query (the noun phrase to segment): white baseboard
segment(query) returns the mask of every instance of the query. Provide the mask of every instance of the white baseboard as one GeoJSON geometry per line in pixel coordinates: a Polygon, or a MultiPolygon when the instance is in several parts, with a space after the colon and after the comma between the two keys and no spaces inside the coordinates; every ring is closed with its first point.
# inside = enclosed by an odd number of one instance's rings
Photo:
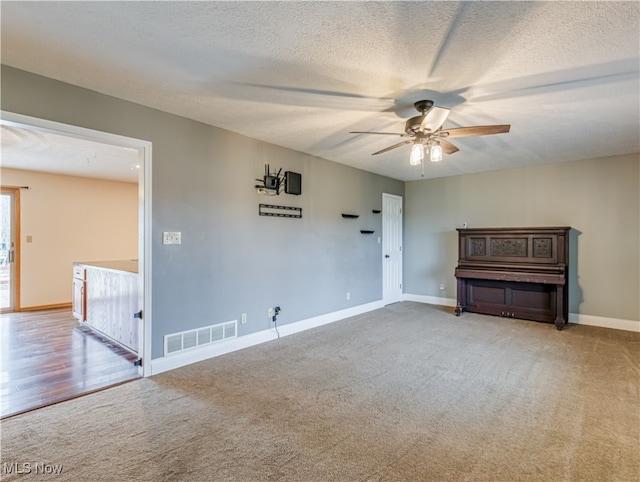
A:
{"type": "MultiPolygon", "coordinates": [[[[640,332],[640,321],[636,320],[628,320],[574,313],[569,313],[569,323],[571,323],[615,329],[627,331],[640,332]]],[[[409,294],[403,294],[403,300],[445,306],[456,307],[456,299],[434,297],[432,296],[409,294]]]]}
{"type": "MultiPolygon", "coordinates": [[[[151,376],[167,371],[246,348],[277,339],[278,335],[274,329],[269,329],[247,335],[194,349],[151,360],[151,376]]],[[[287,324],[277,327],[281,337],[297,333],[384,307],[384,303],[380,300],[375,302],[365,304],[287,324]]]]}
{"type": "Polygon", "coordinates": [[[281,336],[289,335],[317,327],[354,316],[382,308],[385,306],[382,300],[377,301],[334,312],[310,318],[278,327],[281,336]]]}
{"type": "MultiPolygon", "coordinates": [[[[277,334],[274,329],[268,329],[222,342],[152,360],[151,365],[151,376],[167,371],[201,361],[277,339],[277,334]]],[[[281,337],[290,335],[371,311],[384,307],[383,300],[374,302],[310,318],[278,327],[281,337]]],[[[569,313],[569,322],[579,324],[636,332],[640,332],[640,321],[618,319],[581,314],[569,313]]],[[[456,299],[410,294],[403,294],[403,301],[410,301],[443,306],[455,307],[456,299]]]]}
{"type": "Polygon", "coordinates": [[[429,296],[425,295],[418,295],[405,293],[403,296],[403,301],[410,301],[443,306],[454,307],[456,306],[456,300],[451,298],[446,298],[429,296]]]}
{"type": "Polygon", "coordinates": [[[569,313],[569,322],[572,323],[593,326],[615,329],[627,331],[640,332],[640,321],[636,320],[630,320],[602,317],[575,313],[569,313]]]}

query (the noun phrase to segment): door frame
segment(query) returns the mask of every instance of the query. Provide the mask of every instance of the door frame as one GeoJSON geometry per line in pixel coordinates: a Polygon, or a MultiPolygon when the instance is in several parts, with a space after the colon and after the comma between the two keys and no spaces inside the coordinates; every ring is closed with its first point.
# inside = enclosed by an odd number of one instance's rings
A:
{"type": "Polygon", "coordinates": [[[9,308],[0,310],[4,313],[18,311],[20,307],[20,215],[20,191],[21,187],[17,186],[9,186],[1,185],[2,194],[10,195],[12,199],[11,204],[12,213],[11,220],[11,228],[14,256],[14,260],[11,264],[10,269],[11,295],[9,308]]]}
{"type": "Polygon", "coordinates": [[[139,170],[138,180],[139,208],[138,225],[139,229],[138,238],[138,250],[139,266],[138,279],[139,305],[143,314],[141,326],[140,360],[139,373],[143,376],[151,376],[152,285],[152,265],[151,261],[152,247],[151,223],[152,217],[152,193],[151,189],[152,171],[152,143],[148,141],[33,117],[6,111],[0,111],[0,123],[7,125],[12,125],[37,131],[42,131],[124,147],[136,149],[139,154],[139,161],[143,168],[139,170]]]}
{"type": "Polygon", "coordinates": [[[385,305],[397,302],[402,301],[403,285],[403,272],[404,252],[402,248],[404,234],[403,229],[403,220],[404,216],[403,211],[403,197],[395,194],[383,193],[382,198],[383,215],[382,216],[382,255],[381,259],[382,265],[382,292],[383,302],[385,305]],[[401,202],[400,203],[400,223],[399,227],[400,245],[400,271],[401,285],[399,299],[389,299],[389,296],[385,297],[385,285],[386,281],[385,276],[388,272],[385,268],[385,257],[384,249],[386,245],[385,238],[387,236],[385,218],[387,215],[385,207],[387,199],[401,202]]]}

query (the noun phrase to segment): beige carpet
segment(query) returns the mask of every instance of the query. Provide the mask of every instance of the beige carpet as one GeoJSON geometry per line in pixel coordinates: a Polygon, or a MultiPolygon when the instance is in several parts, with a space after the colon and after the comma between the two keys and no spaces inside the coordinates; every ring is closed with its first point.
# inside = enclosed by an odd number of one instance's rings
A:
{"type": "Polygon", "coordinates": [[[62,466],[62,475],[39,480],[248,481],[638,481],[640,477],[640,334],[574,325],[559,333],[553,325],[468,314],[457,319],[448,308],[405,302],[319,328],[5,420],[2,424],[2,480],[25,480],[34,475],[36,468],[62,466]],[[24,476],[16,474],[25,464],[32,474],[24,476]]]}

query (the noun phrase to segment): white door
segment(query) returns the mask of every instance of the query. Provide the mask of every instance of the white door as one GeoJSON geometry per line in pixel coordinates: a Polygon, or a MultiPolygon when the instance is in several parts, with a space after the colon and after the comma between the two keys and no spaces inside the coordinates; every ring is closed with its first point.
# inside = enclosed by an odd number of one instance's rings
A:
{"type": "Polygon", "coordinates": [[[402,253],[402,234],[403,230],[402,215],[402,197],[394,195],[383,193],[383,205],[382,234],[383,240],[382,244],[383,266],[383,302],[385,305],[397,302],[402,300],[402,268],[403,264],[402,253]]]}

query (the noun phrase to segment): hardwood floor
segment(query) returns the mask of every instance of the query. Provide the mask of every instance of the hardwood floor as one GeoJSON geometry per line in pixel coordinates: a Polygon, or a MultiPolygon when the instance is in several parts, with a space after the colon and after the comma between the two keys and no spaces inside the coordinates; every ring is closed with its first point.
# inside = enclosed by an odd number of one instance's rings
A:
{"type": "Polygon", "coordinates": [[[134,365],[137,356],[105,338],[80,323],[73,317],[69,308],[53,310],[2,314],[0,325],[1,376],[0,383],[0,418],[4,418],[55,403],[138,378],[138,367],[134,365]]]}

